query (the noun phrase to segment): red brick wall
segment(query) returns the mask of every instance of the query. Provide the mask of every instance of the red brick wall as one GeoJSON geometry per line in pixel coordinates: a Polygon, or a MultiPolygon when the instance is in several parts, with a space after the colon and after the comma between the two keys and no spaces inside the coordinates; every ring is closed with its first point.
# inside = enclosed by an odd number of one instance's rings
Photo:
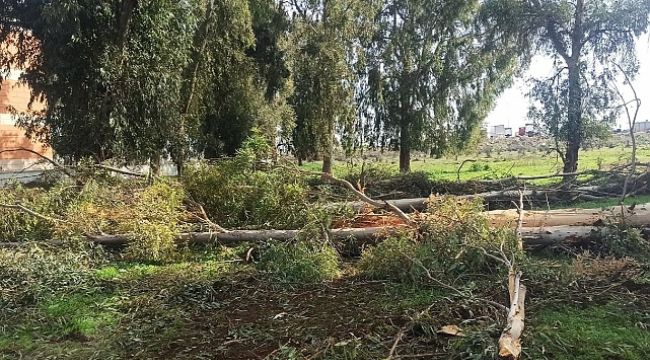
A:
{"type": "MultiPolygon", "coordinates": [[[[41,144],[30,141],[25,135],[24,131],[7,122],[9,111],[12,107],[19,112],[41,111],[44,107],[44,103],[38,102],[33,103],[31,109],[27,108],[31,97],[30,88],[13,80],[4,80],[0,88],[0,116],[3,116],[0,120],[0,150],[21,147],[36,151],[45,156],[51,157],[52,153],[51,149],[45,147],[41,144]]],[[[40,158],[32,153],[24,151],[17,152],[8,152],[0,153],[0,160],[32,160],[40,158]]]]}

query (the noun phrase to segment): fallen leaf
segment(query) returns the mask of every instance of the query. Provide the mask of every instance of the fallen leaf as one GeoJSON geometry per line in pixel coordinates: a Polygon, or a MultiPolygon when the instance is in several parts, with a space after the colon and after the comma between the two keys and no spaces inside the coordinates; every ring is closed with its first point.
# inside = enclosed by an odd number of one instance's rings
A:
{"type": "Polygon", "coordinates": [[[464,336],[465,336],[461,329],[456,325],[451,324],[453,325],[447,325],[443,326],[440,330],[437,331],[437,333],[446,335],[463,337],[464,336]]]}

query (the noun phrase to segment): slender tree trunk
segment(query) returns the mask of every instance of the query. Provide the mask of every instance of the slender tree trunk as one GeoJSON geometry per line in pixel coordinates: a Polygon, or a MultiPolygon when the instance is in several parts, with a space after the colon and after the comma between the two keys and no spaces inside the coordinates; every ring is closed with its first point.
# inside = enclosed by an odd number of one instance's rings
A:
{"type": "Polygon", "coordinates": [[[409,131],[407,125],[402,125],[400,131],[400,152],[399,165],[401,173],[406,173],[410,172],[411,148],[411,139],[409,131]]]}
{"type": "Polygon", "coordinates": [[[327,154],[325,154],[324,156],[323,154],[323,159],[322,172],[328,174],[332,174],[332,159],[331,155],[327,154]]]}
{"type": "MultiPolygon", "coordinates": [[[[569,96],[568,129],[567,150],[566,150],[563,173],[573,173],[577,172],[578,166],[578,160],[582,137],[582,113],[581,109],[582,93],[579,68],[579,64],[569,64],[569,96]]],[[[565,184],[572,182],[575,179],[572,177],[565,177],[565,184]]]]}
{"type": "Polygon", "coordinates": [[[210,26],[213,14],[213,0],[208,0],[204,19],[200,26],[194,34],[193,44],[192,61],[185,70],[185,82],[183,88],[184,103],[180,119],[177,149],[175,153],[175,163],[177,168],[178,178],[183,176],[185,161],[187,156],[187,133],[186,118],[190,115],[198,81],[199,70],[203,61],[203,56],[206,51],[209,38],[210,26]]]}
{"type": "Polygon", "coordinates": [[[156,154],[151,157],[150,162],[150,172],[152,176],[156,177],[160,176],[161,172],[161,156],[160,154],[156,154]]]}
{"type": "MultiPolygon", "coordinates": [[[[571,35],[571,55],[567,60],[567,64],[569,75],[569,93],[568,122],[567,126],[568,134],[566,154],[565,153],[563,173],[573,173],[577,172],[580,147],[583,139],[582,112],[582,99],[583,95],[581,87],[580,70],[580,61],[583,39],[583,24],[584,0],[577,0],[575,12],[575,20],[571,35]]],[[[576,177],[565,177],[563,184],[565,188],[570,187],[576,177]]]]}

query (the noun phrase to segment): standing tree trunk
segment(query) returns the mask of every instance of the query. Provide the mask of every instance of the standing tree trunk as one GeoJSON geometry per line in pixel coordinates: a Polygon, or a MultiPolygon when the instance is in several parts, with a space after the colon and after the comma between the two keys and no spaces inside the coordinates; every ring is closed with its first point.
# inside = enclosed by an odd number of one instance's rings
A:
{"type": "MultiPolygon", "coordinates": [[[[578,163],[579,151],[582,140],[582,113],[581,109],[582,95],[582,91],[580,81],[580,76],[579,65],[577,64],[569,64],[569,98],[568,121],[568,134],[566,154],[565,153],[563,173],[576,173],[578,168],[578,163]]],[[[574,177],[564,177],[564,184],[567,185],[573,182],[574,177]]]]}
{"type": "Polygon", "coordinates": [[[179,120],[179,130],[177,148],[174,155],[177,172],[179,178],[183,176],[185,162],[187,155],[186,149],[188,146],[186,121],[191,112],[193,102],[195,97],[196,87],[198,80],[199,70],[203,61],[203,55],[206,51],[209,38],[210,26],[213,14],[213,0],[209,0],[206,5],[206,10],[204,19],[200,26],[195,33],[193,41],[192,61],[185,70],[184,76],[183,95],[185,96],[182,111],[179,120]]]}
{"type": "Polygon", "coordinates": [[[400,152],[399,165],[401,173],[406,173],[410,172],[411,146],[411,138],[409,130],[408,125],[402,124],[400,128],[400,152]]]}
{"type": "Polygon", "coordinates": [[[330,154],[325,154],[324,153],[323,158],[322,172],[328,174],[332,174],[332,158],[330,154]]]}
{"type": "MultiPolygon", "coordinates": [[[[564,60],[566,60],[569,74],[569,91],[568,122],[567,127],[568,133],[566,155],[565,153],[563,173],[573,173],[577,172],[578,166],[578,160],[580,147],[583,140],[582,111],[582,99],[583,95],[581,86],[580,58],[583,45],[583,22],[584,0],[577,0],[575,14],[575,20],[571,35],[571,55],[564,60]]],[[[563,183],[564,187],[568,189],[574,181],[576,177],[565,177],[563,183]]]]}

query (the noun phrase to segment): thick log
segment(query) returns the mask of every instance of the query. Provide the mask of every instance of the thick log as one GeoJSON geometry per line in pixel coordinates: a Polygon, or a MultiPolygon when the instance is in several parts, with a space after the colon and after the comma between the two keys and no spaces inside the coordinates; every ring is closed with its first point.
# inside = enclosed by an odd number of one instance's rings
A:
{"type": "MultiPolygon", "coordinates": [[[[227,233],[215,233],[205,232],[180,234],[176,240],[180,243],[199,245],[212,243],[227,246],[235,246],[245,243],[262,243],[271,239],[282,241],[288,241],[293,239],[299,234],[299,230],[234,230],[227,233]]],[[[606,231],[606,228],[591,226],[555,226],[555,227],[521,228],[521,234],[525,248],[536,248],[550,246],[557,244],[575,245],[583,242],[587,242],[600,232],[606,231]]],[[[398,226],[390,226],[386,227],[354,228],[331,229],[330,238],[339,242],[344,242],[351,239],[359,245],[368,244],[375,244],[391,234],[407,228],[398,226]]],[[[87,236],[88,241],[101,245],[112,246],[125,246],[131,241],[129,234],[117,234],[115,235],[91,235],[87,236]]],[[[0,243],[0,247],[19,247],[30,242],[7,242],[0,243]]],[[[54,246],[63,245],[62,241],[49,241],[43,243],[54,246]]]]}
{"type": "MultiPolygon", "coordinates": [[[[521,195],[526,198],[544,198],[547,196],[551,197],[560,194],[568,194],[564,191],[550,190],[525,190],[520,192],[519,190],[505,190],[501,191],[494,191],[467,195],[453,196],[458,199],[467,199],[471,200],[479,198],[487,202],[505,199],[510,199],[517,202],[521,195]]],[[[429,198],[407,198],[403,199],[387,200],[386,202],[405,212],[414,211],[426,211],[429,198]]],[[[367,203],[360,201],[351,201],[331,204],[325,206],[326,208],[349,207],[357,211],[361,210],[368,206],[367,203]]],[[[584,187],[576,190],[575,194],[591,199],[592,196],[584,194],[584,192],[594,192],[584,187]]]]}
{"type": "MultiPolygon", "coordinates": [[[[623,222],[629,225],[636,226],[641,226],[650,224],[650,204],[635,205],[633,209],[626,206],[617,206],[605,209],[568,209],[544,211],[527,211],[523,214],[522,227],[544,227],[567,226],[600,226],[607,223],[618,223],[623,222]]],[[[519,216],[518,210],[495,210],[486,213],[489,218],[492,225],[497,226],[512,225],[517,223],[519,216]]]]}

